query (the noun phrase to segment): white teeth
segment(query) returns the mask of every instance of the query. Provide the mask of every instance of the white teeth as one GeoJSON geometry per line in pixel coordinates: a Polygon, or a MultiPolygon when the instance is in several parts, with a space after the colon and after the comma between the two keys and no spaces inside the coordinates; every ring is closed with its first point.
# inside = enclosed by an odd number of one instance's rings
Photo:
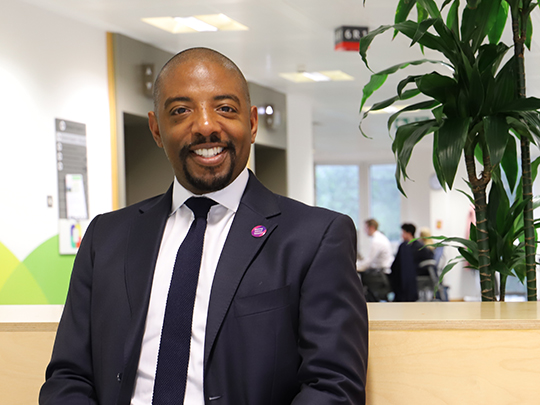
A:
{"type": "Polygon", "coordinates": [[[215,148],[205,149],[197,149],[193,151],[198,155],[206,158],[213,157],[217,155],[223,151],[223,147],[213,147],[215,148]]]}

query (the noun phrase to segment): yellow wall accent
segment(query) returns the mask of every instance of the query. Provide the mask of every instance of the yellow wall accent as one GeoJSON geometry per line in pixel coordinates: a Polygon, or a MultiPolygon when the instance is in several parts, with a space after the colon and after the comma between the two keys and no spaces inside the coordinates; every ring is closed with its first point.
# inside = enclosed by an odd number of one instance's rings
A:
{"type": "Polygon", "coordinates": [[[107,58],[108,80],[109,105],[110,115],[111,147],[112,182],[112,208],[114,210],[119,208],[119,190],[118,167],[117,124],[116,97],[116,83],[115,72],[114,49],[114,44],[113,33],[107,31],[107,58]]]}

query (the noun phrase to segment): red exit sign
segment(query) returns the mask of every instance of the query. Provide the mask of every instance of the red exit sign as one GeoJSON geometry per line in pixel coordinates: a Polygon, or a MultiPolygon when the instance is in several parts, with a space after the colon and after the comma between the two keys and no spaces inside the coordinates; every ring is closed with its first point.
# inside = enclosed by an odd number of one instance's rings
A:
{"type": "Polygon", "coordinates": [[[363,36],[367,35],[369,31],[368,27],[348,26],[341,26],[335,30],[335,51],[359,51],[359,44],[360,40],[363,36]]]}

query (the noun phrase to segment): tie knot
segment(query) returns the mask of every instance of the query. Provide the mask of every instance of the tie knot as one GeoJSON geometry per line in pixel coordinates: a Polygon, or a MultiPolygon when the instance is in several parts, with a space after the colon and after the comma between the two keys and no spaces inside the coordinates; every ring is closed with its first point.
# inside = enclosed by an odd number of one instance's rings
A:
{"type": "Polygon", "coordinates": [[[205,218],[206,220],[209,211],[212,206],[217,204],[217,202],[211,199],[204,197],[191,197],[185,202],[186,206],[191,209],[195,216],[195,218],[205,218]]]}

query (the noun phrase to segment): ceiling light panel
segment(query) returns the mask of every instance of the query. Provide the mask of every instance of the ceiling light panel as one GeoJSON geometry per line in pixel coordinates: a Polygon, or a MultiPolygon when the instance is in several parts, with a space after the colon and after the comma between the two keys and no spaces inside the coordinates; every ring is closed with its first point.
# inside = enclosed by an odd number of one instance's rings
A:
{"type": "Polygon", "coordinates": [[[230,18],[223,14],[212,14],[210,15],[199,15],[187,17],[165,17],[143,18],[142,21],[144,22],[171,33],[189,33],[207,31],[237,31],[248,30],[248,27],[230,18]]]}
{"type": "Polygon", "coordinates": [[[355,79],[351,76],[341,71],[337,70],[335,71],[306,72],[286,73],[282,73],[278,75],[283,78],[298,83],[306,82],[333,81],[350,81],[355,79]]]}

